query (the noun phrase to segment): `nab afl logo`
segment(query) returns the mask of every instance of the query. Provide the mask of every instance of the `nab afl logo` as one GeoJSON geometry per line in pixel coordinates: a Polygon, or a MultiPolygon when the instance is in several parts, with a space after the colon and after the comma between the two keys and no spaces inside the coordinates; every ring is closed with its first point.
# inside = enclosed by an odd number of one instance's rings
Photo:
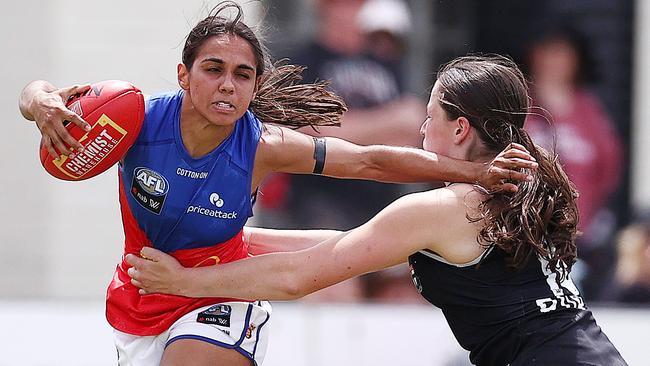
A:
{"type": "Polygon", "coordinates": [[[159,173],[145,167],[139,167],[134,170],[133,179],[131,187],[131,194],[144,208],[156,214],[160,213],[164,204],[165,199],[169,189],[169,184],[166,178],[159,173]]]}
{"type": "Polygon", "coordinates": [[[168,184],[167,180],[163,176],[156,172],[150,169],[146,168],[136,168],[134,175],[138,183],[144,190],[150,194],[158,196],[166,194],[168,189],[168,184]]]}

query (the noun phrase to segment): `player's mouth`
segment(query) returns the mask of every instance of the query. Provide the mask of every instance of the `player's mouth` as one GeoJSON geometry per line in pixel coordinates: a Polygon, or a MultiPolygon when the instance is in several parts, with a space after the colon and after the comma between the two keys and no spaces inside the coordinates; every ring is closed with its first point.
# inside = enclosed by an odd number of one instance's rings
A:
{"type": "Polygon", "coordinates": [[[228,102],[224,101],[218,101],[212,103],[214,109],[215,109],[220,112],[232,112],[236,110],[235,106],[228,102]]]}

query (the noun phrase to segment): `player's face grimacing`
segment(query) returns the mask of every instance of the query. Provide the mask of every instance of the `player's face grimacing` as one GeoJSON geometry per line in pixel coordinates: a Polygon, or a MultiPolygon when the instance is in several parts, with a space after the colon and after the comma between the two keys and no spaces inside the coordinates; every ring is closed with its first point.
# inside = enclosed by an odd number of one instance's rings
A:
{"type": "Polygon", "coordinates": [[[189,71],[183,64],[179,65],[179,82],[182,88],[186,90],[195,109],[207,120],[211,123],[222,126],[232,125],[246,112],[257,88],[256,64],[254,55],[251,45],[241,37],[229,34],[210,37],[199,49],[192,67],[189,71]]]}

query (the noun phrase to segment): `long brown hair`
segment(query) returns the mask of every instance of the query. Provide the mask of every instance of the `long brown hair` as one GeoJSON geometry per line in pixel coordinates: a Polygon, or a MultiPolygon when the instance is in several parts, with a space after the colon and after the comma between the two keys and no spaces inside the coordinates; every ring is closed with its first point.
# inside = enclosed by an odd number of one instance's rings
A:
{"type": "Polygon", "coordinates": [[[348,108],[339,96],[327,89],[328,82],[320,82],[308,84],[299,84],[304,67],[290,64],[272,64],[267,50],[255,32],[242,21],[243,11],[240,5],[233,1],[223,1],[214,7],[206,18],[202,20],[191,30],[186,39],[182,54],[182,62],[189,71],[194,62],[199,49],[209,38],[226,34],[232,34],[240,37],[245,40],[251,45],[256,60],[256,76],[261,76],[259,88],[256,96],[251,103],[250,107],[258,118],[264,122],[284,125],[296,128],[304,126],[338,126],[340,117],[348,108]],[[223,14],[233,9],[235,15],[229,18],[223,14]]]}
{"type": "Polygon", "coordinates": [[[576,244],[578,213],[576,204],[577,192],[558,162],[558,156],[534,144],[528,134],[523,128],[530,106],[527,84],[524,75],[513,61],[505,57],[496,55],[477,55],[458,58],[443,66],[437,75],[441,93],[439,101],[450,120],[464,116],[476,130],[481,141],[491,156],[495,156],[509,144],[514,142],[523,145],[537,161],[539,165],[532,182],[518,183],[518,191],[513,194],[500,191],[485,191],[487,197],[480,206],[477,216],[468,218],[473,222],[481,221],[484,225],[479,234],[479,244],[486,246],[494,245],[509,255],[511,267],[521,268],[534,254],[549,261],[548,269],[557,274],[556,281],[561,281],[567,275],[576,259],[576,244]]]}

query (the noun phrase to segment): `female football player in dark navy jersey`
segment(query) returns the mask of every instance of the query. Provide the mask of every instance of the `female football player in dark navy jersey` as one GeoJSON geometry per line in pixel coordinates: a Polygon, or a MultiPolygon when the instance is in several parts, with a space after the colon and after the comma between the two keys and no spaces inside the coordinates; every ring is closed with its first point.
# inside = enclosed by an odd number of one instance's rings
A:
{"type": "MultiPolygon", "coordinates": [[[[473,182],[478,180],[489,186],[517,189],[512,183],[499,181],[510,176],[524,180],[528,175],[511,169],[534,165],[526,151],[516,147],[507,149],[501,157],[487,164],[457,161],[420,150],[379,146],[360,147],[338,139],[314,139],[281,125],[293,127],[335,124],[345,109],[344,104],[321,84],[293,85],[299,76],[300,68],[288,65],[276,68],[269,64],[263,47],[253,31],[241,21],[241,8],[233,2],[224,2],[194,28],[187,37],[178,71],[179,90],[147,97],[144,124],[136,141],[120,162],[119,173],[120,202],[125,236],[125,254],[140,253],[143,247],[153,247],[171,254],[186,267],[199,267],[236,261],[250,255],[243,237],[243,225],[252,214],[251,198],[262,180],[271,172],[320,173],[331,176],[397,182],[431,181],[449,179],[473,182]],[[224,17],[222,10],[233,7],[236,15],[231,18],[224,17]]],[[[260,363],[264,356],[270,311],[268,304],[243,297],[192,298],[164,295],[141,297],[127,274],[129,264],[121,262],[107,292],[107,317],[114,330],[120,365],[245,365],[260,363]]],[[[55,157],[56,150],[71,156],[79,145],[63,128],[64,119],[84,127],[85,121],[65,108],[64,102],[69,96],[86,90],[87,86],[58,89],[43,80],[29,84],[21,94],[20,107],[24,117],[35,120],[43,136],[43,143],[55,157]]],[[[322,239],[322,234],[303,235],[303,241],[314,243],[322,239]]]]}
{"type": "Polygon", "coordinates": [[[164,253],[146,247],[143,253],[150,261],[129,254],[126,260],[134,266],[129,273],[145,298],[155,291],[186,296],[227,296],[275,300],[296,298],[351,277],[407,261],[411,264],[414,284],[423,297],[441,309],[460,345],[470,351],[470,360],[477,365],[549,365],[558,366],[581,365],[621,366],[626,363],[595,321],[569,276],[576,254],[577,195],[555,156],[534,145],[523,128],[530,103],[524,76],[511,60],[498,56],[469,56],[454,60],[440,70],[427,107],[427,117],[421,129],[424,149],[457,158],[478,162],[491,160],[505,147],[512,143],[522,144],[539,162],[534,181],[519,182],[516,193],[485,189],[472,184],[450,183],[444,188],[408,195],[397,200],[368,222],[348,232],[316,231],[326,241],[314,246],[303,240],[304,232],[245,228],[251,251],[265,254],[233,263],[207,268],[187,269],[164,253]],[[288,253],[291,247],[301,247],[305,249],[288,253]]]}

